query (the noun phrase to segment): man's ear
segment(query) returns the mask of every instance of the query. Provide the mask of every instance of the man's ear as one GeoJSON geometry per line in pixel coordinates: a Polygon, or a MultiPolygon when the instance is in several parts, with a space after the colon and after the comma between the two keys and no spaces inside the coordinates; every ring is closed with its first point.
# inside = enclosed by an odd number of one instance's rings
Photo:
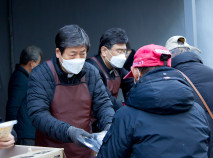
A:
{"type": "Polygon", "coordinates": [[[101,49],[101,55],[104,57],[106,57],[106,54],[108,50],[105,46],[102,46],[101,49]]]}
{"type": "Polygon", "coordinates": [[[130,70],[132,71],[133,77],[134,75],[134,67],[132,66],[131,65],[130,70]]]}
{"type": "Polygon", "coordinates": [[[139,76],[138,72],[137,68],[136,68],[132,66],[131,65],[131,70],[134,77],[134,78],[138,78],[138,74],[139,76]]]}
{"type": "Polygon", "coordinates": [[[59,58],[61,54],[59,48],[56,48],[56,57],[59,58]]]}
{"type": "Polygon", "coordinates": [[[31,71],[35,66],[35,64],[34,60],[31,60],[26,64],[30,67],[31,71]]]}

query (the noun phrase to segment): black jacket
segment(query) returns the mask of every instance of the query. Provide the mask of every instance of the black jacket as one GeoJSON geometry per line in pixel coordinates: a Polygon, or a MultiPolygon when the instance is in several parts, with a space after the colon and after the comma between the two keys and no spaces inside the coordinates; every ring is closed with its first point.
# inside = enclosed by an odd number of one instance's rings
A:
{"type": "MultiPolygon", "coordinates": [[[[198,55],[193,52],[186,52],[177,56],[172,59],[172,67],[178,69],[188,76],[188,77],[193,83],[200,93],[206,102],[212,112],[213,112],[213,96],[212,98],[213,92],[213,69],[207,66],[203,65],[203,63],[201,59],[198,55]]],[[[195,101],[198,103],[202,106],[206,113],[207,117],[209,121],[210,126],[212,133],[211,131],[211,136],[213,136],[213,121],[197,94],[194,91],[195,101]]],[[[211,141],[211,146],[213,146],[213,138],[211,141]]],[[[213,158],[213,151],[211,151],[212,155],[211,155],[213,158]]]]}
{"type": "Polygon", "coordinates": [[[132,51],[128,57],[124,65],[124,67],[127,71],[131,71],[131,67],[133,64],[134,57],[135,53],[136,53],[134,49],[132,49],[132,51]]]}
{"type": "MultiPolygon", "coordinates": [[[[122,101],[118,101],[114,96],[112,96],[107,86],[107,80],[103,72],[99,66],[93,59],[89,58],[88,57],[87,62],[88,62],[95,66],[98,69],[104,84],[107,90],[107,92],[113,104],[113,106],[114,110],[118,110],[119,108],[123,106],[122,101]]],[[[123,94],[125,100],[128,92],[132,87],[134,83],[134,79],[132,78],[123,79],[125,75],[129,72],[123,68],[120,69],[116,68],[120,76],[121,82],[120,89],[121,87],[123,94]]],[[[108,69],[104,63],[100,55],[95,55],[96,58],[100,63],[109,77],[109,78],[114,79],[115,77],[114,73],[110,73],[111,70],[108,69]]]]}
{"type": "Polygon", "coordinates": [[[106,135],[103,141],[103,144],[97,157],[106,158],[112,157],[113,158],[144,158],[187,158],[191,157],[196,158],[208,158],[207,153],[209,149],[209,139],[210,131],[207,119],[203,110],[198,104],[194,102],[194,98],[192,90],[188,84],[177,70],[166,67],[155,69],[145,74],[130,91],[125,107],[118,110],[115,115],[113,123],[109,131],[106,135]]]}
{"type": "Polygon", "coordinates": [[[9,83],[8,90],[8,99],[6,109],[6,120],[16,120],[18,121],[17,125],[14,126],[15,131],[17,132],[18,138],[27,138],[34,139],[35,137],[35,128],[33,127],[31,122],[27,113],[27,106],[26,108],[27,103],[26,99],[27,95],[28,84],[29,74],[24,68],[17,64],[15,70],[11,76],[9,83]]]}
{"type": "MultiPolygon", "coordinates": [[[[67,134],[67,130],[70,126],[70,124],[64,122],[57,119],[52,116],[49,110],[51,104],[54,96],[55,86],[55,81],[50,69],[49,68],[45,61],[44,63],[34,68],[30,75],[28,95],[27,98],[28,113],[31,119],[33,124],[36,128],[38,130],[42,132],[55,139],[59,140],[63,142],[71,142],[67,134]]],[[[109,98],[97,69],[90,64],[85,62],[83,69],[80,73],[70,78],[68,78],[66,73],[60,67],[58,59],[55,56],[52,60],[57,73],[61,84],[67,84],[72,85],[77,84],[81,82],[81,78],[85,75],[86,80],[88,87],[92,100],[93,113],[99,121],[99,126],[102,130],[107,124],[112,122],[112,119],[114,115],[114,111],[112,107],[112,104],[109,98]]]]}

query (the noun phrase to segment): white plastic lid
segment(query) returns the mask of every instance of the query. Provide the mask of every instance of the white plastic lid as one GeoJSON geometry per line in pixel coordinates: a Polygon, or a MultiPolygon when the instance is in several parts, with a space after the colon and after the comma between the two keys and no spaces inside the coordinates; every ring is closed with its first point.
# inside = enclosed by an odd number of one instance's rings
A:
{"type": "Polygon", "coordinates": [[[12,120],[14,121],[9,121],[2,123],[0,123],[0,128],[3,128],[15,125],[16,123],[17,125],[17,120],[12,120]]]}

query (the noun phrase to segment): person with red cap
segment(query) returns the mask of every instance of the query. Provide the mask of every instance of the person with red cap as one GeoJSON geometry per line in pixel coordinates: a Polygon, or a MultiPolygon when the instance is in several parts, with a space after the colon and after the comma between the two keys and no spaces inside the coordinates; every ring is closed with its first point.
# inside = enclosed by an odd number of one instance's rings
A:
{"type": "Polygon", "coordinates": [[[144,157],[155,158],[182,158],[186,157],[207,158],[209,149],[210,130],[205,113],[201,106],[195,102],[193,92],[189,84],[182,75],[182,74],[175,69],[171,67],[171,54],[165,47],[152,44],[140,48],[136,52],[131,70],[124,78],[134,77],[135,84],[129,92],[127,97],[126,106],[118,110],[115,115],[111,127],[104,138],[103,143],[98,154],[97,158],[112,157],[120,157],[125,158],[129,157],[134,158],[144,157]]]}

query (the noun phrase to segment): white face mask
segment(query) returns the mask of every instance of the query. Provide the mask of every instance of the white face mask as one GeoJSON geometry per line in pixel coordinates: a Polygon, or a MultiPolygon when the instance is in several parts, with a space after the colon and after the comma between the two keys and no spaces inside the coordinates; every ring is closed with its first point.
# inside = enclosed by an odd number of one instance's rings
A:
{"type": "Polygon", "coordinates": [[[125,54],[121,54],[116,56],[114,56],[108,51],[112,57],[110,61],[108,60],[113,67],[118,68],[122,68],[126,60],[126,58],[125,54]]]}
{"type": "Polygon", "coordinates": [[[66,60],[62,58],[63,62],[63,64],[61,61],[61,63],[63,67],[68,73],[77,74],[81,71],[83,67],[85,62],[85,58],[81,58],[66,60]]]}

